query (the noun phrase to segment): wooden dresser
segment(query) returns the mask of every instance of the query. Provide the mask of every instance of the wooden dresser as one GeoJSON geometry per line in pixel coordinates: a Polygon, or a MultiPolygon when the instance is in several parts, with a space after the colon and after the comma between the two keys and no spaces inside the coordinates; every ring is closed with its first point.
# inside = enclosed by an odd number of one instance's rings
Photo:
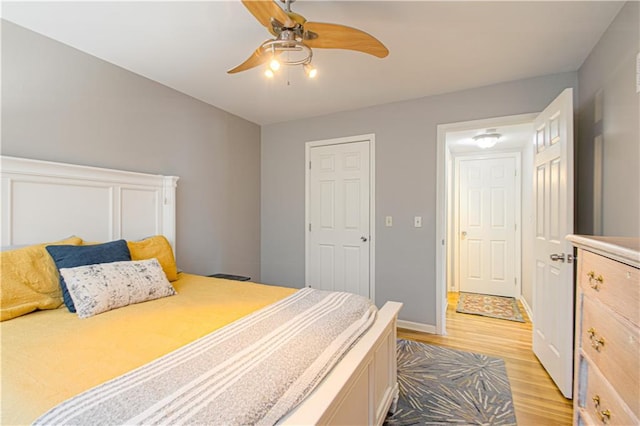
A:
{"type": "Polygon", "coordinates": [[[589,237],[572,235],[567,238],[578,248],[576,291],[574,407],[574,425],[640,425],[640,238],[589,237]]]}

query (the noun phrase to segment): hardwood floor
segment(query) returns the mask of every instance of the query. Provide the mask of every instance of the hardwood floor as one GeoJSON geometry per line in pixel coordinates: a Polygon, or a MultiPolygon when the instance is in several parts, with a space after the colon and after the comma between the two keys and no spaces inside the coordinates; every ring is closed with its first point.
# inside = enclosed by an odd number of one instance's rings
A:
{"type": "MultiPolygon", "coordinates": [[[[447,336],[441,336],[401,329],[398,330],[398,337],[465,351],[480,353],[504,359],[512,391],[514,406],[518,425],[570,425],[572,421],[572,401],[564,398],[533,353],[531,344],[532,332],[532,325],[527,317],[525,323],[490,318],[474,315],[455,313],[459,293],[448,293],[449,304],[446,315],[447,327],[447,336]]],[[[521,313],[526,317],[526,313],[520,304],[521,313]]]]}

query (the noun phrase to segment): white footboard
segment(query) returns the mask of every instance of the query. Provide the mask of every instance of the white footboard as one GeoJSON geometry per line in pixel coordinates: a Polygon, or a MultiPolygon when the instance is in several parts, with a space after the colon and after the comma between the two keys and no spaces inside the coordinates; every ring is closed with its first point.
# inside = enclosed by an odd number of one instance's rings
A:
{"type": "Polygon", "coordinates": [[[292,425],[324,424],[331,425],[382,425],[389,409],[398,396],[396,345],[396,325],[398,313],[403,304],[396,302],[388,302],[379,310],[376,322],[305,401],[280,422],[281,424],[292,425]]]}

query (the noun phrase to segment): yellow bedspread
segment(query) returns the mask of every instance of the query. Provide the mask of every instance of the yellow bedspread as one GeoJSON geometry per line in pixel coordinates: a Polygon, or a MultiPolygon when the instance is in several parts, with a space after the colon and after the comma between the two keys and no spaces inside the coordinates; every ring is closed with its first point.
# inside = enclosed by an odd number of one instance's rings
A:
{"type": "Polygon", "coordinates": [[[28,424],[52,407],[81,392],[147,363],[237,319],[294,293],[296,289],[217,279],[182,273],[173,284],[178,295],[124,307],[82,320],[64,308],[36,312],[0,323],[1,352],[0,425],[28,424]]]}

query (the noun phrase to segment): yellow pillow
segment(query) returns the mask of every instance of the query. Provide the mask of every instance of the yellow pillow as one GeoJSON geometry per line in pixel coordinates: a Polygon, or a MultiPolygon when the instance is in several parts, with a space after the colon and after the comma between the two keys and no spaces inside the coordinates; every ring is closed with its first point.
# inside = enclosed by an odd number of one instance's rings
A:
{"type": "Polygon", "coordinates": [[[0,252],[0,321],[11,319],[39,309],[57,309],[63,302],[59,281],[59,275],[55,264],[45,248],[48,245],[78,245],[82,244],[82,239],[77,237],[71,237],[62,241],[29,246],[15,250],[0,252]]]}
{"type": "Polygon", "coordinates": [[[177,280],[177,267],[171,245],[163,235],[150,237],[140,241],[126,241],[131,255],[131,260],[145,260],[155,258],[158,260],[169,281],[173,281],[177,280]]]}

